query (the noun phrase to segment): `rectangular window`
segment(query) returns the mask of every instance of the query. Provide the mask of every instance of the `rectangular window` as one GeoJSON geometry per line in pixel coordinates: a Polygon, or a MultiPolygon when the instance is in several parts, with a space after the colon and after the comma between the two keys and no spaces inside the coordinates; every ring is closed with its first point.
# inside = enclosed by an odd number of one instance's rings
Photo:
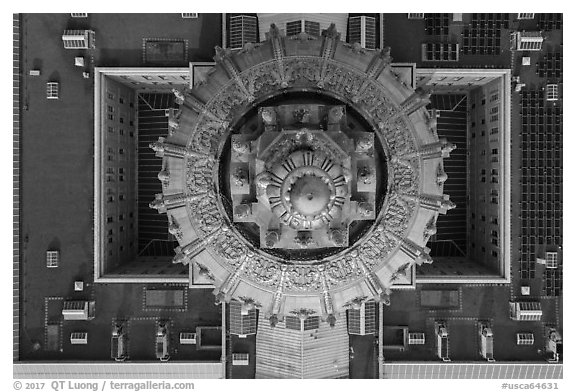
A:
{"type": "Polygon", "coordinates": [[[286,35],[289,36],[296,35],[302,32],[302,24],[301,20],[296,20],[298,21],[287,22],[286,25],[286,35]]]}
{"type": "Polygon", "coordinates": [[[424,19],[425,14],[423,13],[408,13],[407,15],[408,19],[424,19]]]}
{"type": "Polygon", "coordinates": [[[317,22],[309,21],[305,21],[304,24],[305,32],[310,35],[316,36],[320,36],[320,24],[317,22]]]}
{"type": "Polygon", "coordinates": [[[181,13],[181,17],[184,19],[194,19],[198,18],[198,13],[181,13]]]}
{"type": "Polygon", "coordinates": [[[113,121],[114,119],[114,115],[109,113],[108,115],[107,113],[107,117],[109,121],[110,120],[113,121]]]}
{"type": "Polygon", "coordinates": [[[113,100],[114,100],[115,97],[113,93],[109,92],[107,92],[107,95],[108,99],[113,100]]]}
{"type": "Polygon", "coordinates": [[[122,104],[124,103],[124,98],[123,97],[119,97],[119,103],[122,104]]]}
{"type": "Polygon", "coordinates": [[[86,13],[71,13],[71,17],[76,18],[87,18],[88,16],[88,14],[86,13]]]}

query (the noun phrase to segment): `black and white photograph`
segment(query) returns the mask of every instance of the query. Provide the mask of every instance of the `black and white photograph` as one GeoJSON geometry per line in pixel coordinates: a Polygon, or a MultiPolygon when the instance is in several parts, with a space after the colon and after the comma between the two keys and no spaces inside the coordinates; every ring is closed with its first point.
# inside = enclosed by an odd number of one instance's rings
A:
{"type": "MultiPolygon", "coordinates": [[[[417,388],[461,390],[479,380],[492,380],[484,390],[565,389],[563,367],[563,13],[402,13],[383,2],[366,4],[366,9],[385,13],[229,13],[225,9],[272,10],[272,6],[214,3],[212,12],[174,13],[130,7],[130,12],[114,12],[114,7],[83,13],[20,12],[13,10],[13,121],[12,204],[12,293],[13,347],[6,390],[226,390],[235,379],[372,379],[369,388],[411,388],[410,380],[421,380],[417,388]]],[[[243,381],[245,390],[277,388],[276,384],[243,381]]],[[[362,9],[360,4],[339,4],[335,9],[362,9]]],[[[433,7],[439,10],[459,10],[455,4],[433,7]]],[[[201,4],[187,3],[174,6],[193,9],[201,4]]]]}

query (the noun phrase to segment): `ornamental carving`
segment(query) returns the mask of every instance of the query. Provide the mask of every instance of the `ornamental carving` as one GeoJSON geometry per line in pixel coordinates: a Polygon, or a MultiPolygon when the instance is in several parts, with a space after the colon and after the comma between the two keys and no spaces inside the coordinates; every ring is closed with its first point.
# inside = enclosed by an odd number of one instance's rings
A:
{"type": "Polygon", "coordinates": [[[175,262],[189,263],[201,250],[211,253],[202,260],[202,271],[214,278],[218,302],[250,298],[250,304],[258,304],[273,323],[292,312],[302,314],[300,308],[284,308],[285,296],[311,297],[319,306],[309,314],[338,314],[342,301],[350,306],[372,299],[388,303],[392,282],[407,271],[391,268],[399,252],[416,252],[416,257],[432,260],[422,250],[435,229],[436,217],[454,206],[441,191],[446,178],[441,160],[449,157],[453,145],[436,137],[434,121],[413,124],[407,115],[418,110],[428,119],[424,106],[429,100],[429,91],[416,91],[400,82],[390,70],[389,50],[370,51],[340,42],[340,36],[332,25],[320,38],[304,34],[289,38],[282,37],[277,27],[271,28],[268,41],[256,44],[246,44],[242,50],[217,50],[217,72],[210,73],[199,91],[174,92],[179,106],[172,122],[177,131],[151,145],[173,176],[166,170],[158,176],[167,192],[151,204],[161,212],[184,208],[189,222],[182,221],[181,214],[170,214],[169,230],[181,244],[175,262]],[[358,291],[357,298],[340,298],[341,292],[355,284],[358,291]],[[433,216],[424,220],[416,218],[422,211],[433,216]],[[342,60],[334,55],[343,51],[347,54],[342,60]],[[194,123],[177,121],[192,118],[194,123]],[[198,238],[191,243],[184,243],[190,238],[198,238]],[[181,180],[175,174],[185,172],[181,180]]]}

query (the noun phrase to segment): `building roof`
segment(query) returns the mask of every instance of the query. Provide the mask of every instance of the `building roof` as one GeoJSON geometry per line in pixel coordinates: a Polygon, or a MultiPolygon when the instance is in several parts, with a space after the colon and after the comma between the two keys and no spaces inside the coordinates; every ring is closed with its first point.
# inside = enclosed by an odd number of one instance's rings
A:
{"type": "Polygon", "coordinates": [[[285,322],[279,322],[273,329],[264,318],[259,318],[258,331],[256,338],[256,378],[348,378],[349,372],[349,346],[345,315],[337,319],[333,328],[326,323],[320,323],[317,329],[306,330],[302,331],[288,328],[285,322]]]}

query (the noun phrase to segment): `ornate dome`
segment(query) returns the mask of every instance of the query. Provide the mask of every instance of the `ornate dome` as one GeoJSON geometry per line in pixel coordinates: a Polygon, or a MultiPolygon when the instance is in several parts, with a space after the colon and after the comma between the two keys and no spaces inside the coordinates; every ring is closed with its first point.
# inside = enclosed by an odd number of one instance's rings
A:
{"type": "Polygon", "coordinates": [[[195,263],[213,279],[217,301],[229,301],[234,298],[253,303],[272,321],[292,312],[321,315],[331,322],[341,310],[371,297],[387,303],[393,281],[415,263],[432,262],[425,244],[435,231],[436,217],[454,206],[443,192],[443,160],[454,146],[437,137],[433,122],[425,108],[430,93],[404,85],[390,68],[389,50],[369,51],[342,42],[333,26],[319,38],[303,34],[287,39],[272,25],[267,42],[246,45],[240,52],[216,48],[216,65],[204,83],[187,92],[174,91],[180,106],[168,136],[150,145],[163,160],[162,192],[150,205],[169,216],[170,228],[180,244],[173,262],[195,263]]]}
{"type": "Polygon", "coordinates": [[[326,176],[318,175],[313,172],[308,173],[302,173],[301,176],[296,177],[290,185],[286,192],[286,198],[290,203],[289,205],[299,214],[307,218],[311,218],[320,215],[320,213],[326,210],[331,199],[333,200],[335,196],[328,185],[330,180],[326,176]]]}

